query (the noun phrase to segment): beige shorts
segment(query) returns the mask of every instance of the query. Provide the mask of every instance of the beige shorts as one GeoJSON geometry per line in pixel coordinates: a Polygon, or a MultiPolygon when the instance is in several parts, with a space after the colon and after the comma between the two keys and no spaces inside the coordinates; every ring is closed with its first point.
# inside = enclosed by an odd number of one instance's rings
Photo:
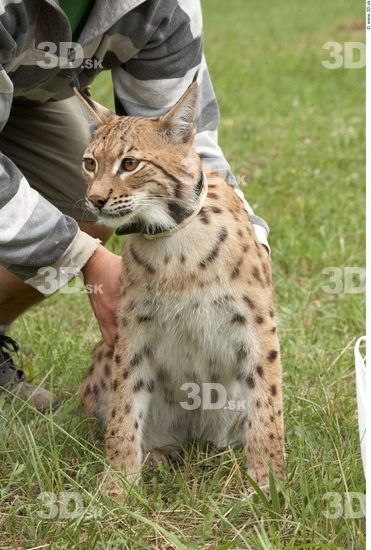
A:
{"type": "Polygon", "coordinates": [[[95,220],[94,216],[87,211],[84,205],[84,200],[86,189],[86,184],[81,174],[81,160],[85,149],[90,140],[89,124],[85,116],[78,98],[74,97],[69,99],[57,102],[35,103],[14,101],[9,119],[3,131],[0,135],[0,150],[11,159],[26,178],[31,186],[62,212],[77,220],[95,220]]]}

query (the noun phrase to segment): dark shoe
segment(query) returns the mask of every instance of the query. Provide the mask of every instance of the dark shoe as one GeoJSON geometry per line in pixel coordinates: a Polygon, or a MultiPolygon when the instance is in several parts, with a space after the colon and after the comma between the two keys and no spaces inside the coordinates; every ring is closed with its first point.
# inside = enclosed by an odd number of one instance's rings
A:
{"type": "Polygon", "coordinates": [[[30,400],[38,411],[43,412],[56,410],[60,406],[60,401],[55,395],[41,387],[33,385],[29,383],[23,370],[17,369],[9,352],[17,352],[19,348],[18,343],[6,335],[0,334],[0,391],[3,387],[14,396],[17,396],[26,400],[30,400]]]}

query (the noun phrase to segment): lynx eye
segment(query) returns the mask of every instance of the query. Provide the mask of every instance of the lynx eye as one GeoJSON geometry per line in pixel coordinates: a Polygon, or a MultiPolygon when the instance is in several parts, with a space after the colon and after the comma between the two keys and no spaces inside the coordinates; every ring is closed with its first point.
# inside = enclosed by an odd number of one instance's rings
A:
{"type": "Polygon", "coordinates": [[[139,160],[135,159],[128,158],[124,158],[121,163],[120,166],[120,171],[130,171],[128,172],[135,170],[138,166],[140,162],[139,160]]]}
{"type": "Polygon", "coordinates": [[[84,158],[83,161],[84,169],[90,172],[94,172],[96,167],[96,162],[94,159],[90,158],[84,158]]]}

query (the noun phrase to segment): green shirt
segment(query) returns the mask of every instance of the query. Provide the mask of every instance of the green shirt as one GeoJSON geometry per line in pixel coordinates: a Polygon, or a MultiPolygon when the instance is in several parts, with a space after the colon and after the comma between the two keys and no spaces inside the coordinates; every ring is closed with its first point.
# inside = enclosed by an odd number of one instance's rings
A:
{"type": "Polygon", "coordinates": [[[64,11],[68,18],[71,26],[72,34],[73,41],[77,41],[84,25],[88,18],[94,3],[94,0],[59,0],[59,4],[62,10],[64,11]]]}

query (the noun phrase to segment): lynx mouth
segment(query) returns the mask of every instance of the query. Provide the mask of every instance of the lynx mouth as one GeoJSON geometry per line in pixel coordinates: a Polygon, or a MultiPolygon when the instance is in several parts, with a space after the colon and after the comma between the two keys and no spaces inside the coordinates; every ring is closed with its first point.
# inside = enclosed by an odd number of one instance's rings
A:
{"type": "Polygon", "coordinates": [[[133,206],[123,206],[120,208],[113,208],[108,205],[103,204],[99,205],[93,204],[90,200],[86,199],[85,204],[88,210],[93,213],[98,217],[102,219],[120,219],[127,216],[131,214],[134,210],[133,206]]]}
{"type": "Polygon", "coordinates": [[[112,214],[101,212],[97,213],[99,221],[104,224],[114,228],[118,227],[123,224],[128,222],[131,218],[131,214],[133,213],[133,209],[126,209],[117,213],[112,214]]]}

